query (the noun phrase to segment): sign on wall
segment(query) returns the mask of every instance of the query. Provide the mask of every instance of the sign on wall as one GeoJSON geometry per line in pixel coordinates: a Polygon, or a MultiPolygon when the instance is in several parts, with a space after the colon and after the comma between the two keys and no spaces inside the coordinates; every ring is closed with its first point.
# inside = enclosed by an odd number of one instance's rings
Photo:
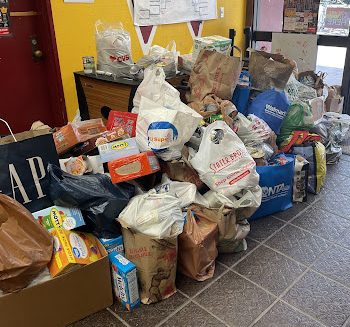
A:
{"type": "Polygon", "coordinates": [[[311,33],[316,34],[317,30],[318,18],[318,14],[320,2],[319,0],[284,0],[284,21],[283,32],[311,33]]]}
{"type": "Polygon", "coordinates": [[[137,26],[144,26],[168,24],[195,21],[199,21],[215,19],[217,18],[217,0],[143,0],[134,0],[134,24],[137,26]]]}
{"type": "Polygon", "coordinates": [[[340,8],[328,7],[326,11],[325,26],[325,28],[340,29],[349,29],[350,17],[350,8],[340,8]]]}
{"type": "Polygon", "coordinates": [[[0,0],[0,36],[10,35],[10,13],[9,4],[8,0],[0,0]]]}

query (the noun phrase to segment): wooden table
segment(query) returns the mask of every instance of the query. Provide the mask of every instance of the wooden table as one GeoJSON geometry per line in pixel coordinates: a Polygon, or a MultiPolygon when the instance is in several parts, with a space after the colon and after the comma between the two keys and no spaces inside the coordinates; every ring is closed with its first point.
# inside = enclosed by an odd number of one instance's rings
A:
{"type": "MultiPolygon", "coordinates": [[[[77,94],[81,118],[84,120],[96,118],[107,118],[110,109],[121,111],[130,111],[133,107],[133,99],[136,91],[141,81],[137,81],[123,78],[108,77],[104,75],[90,74],[86,74],[82,71],[74,73],[77,94]]],[[[169,83],[180,90],[184,88],[184,84],[188,81],[189,76],[180,74],[175,77],[167,80],[169,83]]],[[[182,92],[182,98],[184,101],[184,92],[182,92]]]]}

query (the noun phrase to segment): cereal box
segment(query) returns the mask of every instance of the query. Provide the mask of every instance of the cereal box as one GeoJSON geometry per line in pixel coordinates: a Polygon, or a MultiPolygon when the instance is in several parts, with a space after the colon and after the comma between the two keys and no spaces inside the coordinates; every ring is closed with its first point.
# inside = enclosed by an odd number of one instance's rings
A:
{"type": "Polygon", "coordinates": [[[109,253],[109,257],[111,264],[112,275],[113,283],[113,287],[115,294],[116,298],[120,301],[124,307],[130,311],[140,306],[140,300],[138,284],[136,270],[136,266],[122,255],[116,252],[109,253]]]}
{"type": "Polygon", "coordinates": [[[49,264],[49,270],[52,277],[57,276],[79,265],[85,265],[99,260],[102,256],[99,250],[96,238],[91,234],[65,230],[61,228],[51,230],[50,232],[54,240],[54,253],[50,263],[49,264]]]}
{"type": "Polygon", "coordinates": [[[104,246],[108,253],[115,252],[116,252],[124,256],[124,251],[123,238],[121,234],[119,237],[111,239],[105,239],[103,238],[99,239],[100,243],[104,246]]]}
{"type": "Polygon", "coordinates": [[[57,206],[54,206],[38,211],[32,214],[37,221],[44,227],[49,231],[55,228],[62,228],[67,230],[71,230],[78,227],[84,226],[85,224],[82,213],[79,209],[75,208],[68,208],[57,206]]]}

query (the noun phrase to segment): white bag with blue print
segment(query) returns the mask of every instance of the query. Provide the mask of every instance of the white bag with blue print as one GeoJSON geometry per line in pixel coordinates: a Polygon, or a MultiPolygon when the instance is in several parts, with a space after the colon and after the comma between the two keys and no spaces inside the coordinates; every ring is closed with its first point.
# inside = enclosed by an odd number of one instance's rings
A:
{"type": "Polygon", "coordinates": [[[136,140],[139,147],[140,151],[148,151],[152,150],[157,156],[165,161],[170,161],[181,157],[181,151],[184,145],[192,136],[202,118],[203,117],[180,101],[176,102],[169,101],[169,105],[166,102],[164,106],[142,96],[141,99],[136,129],[136,140]]]}

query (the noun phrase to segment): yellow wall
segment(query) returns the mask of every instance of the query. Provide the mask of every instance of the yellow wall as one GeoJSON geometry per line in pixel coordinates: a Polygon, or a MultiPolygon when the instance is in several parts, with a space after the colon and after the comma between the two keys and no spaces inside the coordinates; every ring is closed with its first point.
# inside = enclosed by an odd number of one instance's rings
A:
{"type": "MultiPolygon", "coordinates": [[[[73,119],[77,112],[78,106],[73,75],[74,71],[82,70],[82,56],[87,56],[92,55],[96,57],[94,29],[94,22],[99,19],[110,22],[117,21],[121,21],[126,29],[130,32],[132,40],[132,48],[133,58],[135,61],[142,56],[142,52],[126,0],[97,0],[92,4],[78,4],[66,3],[62,0],[51,0],[52,10],[62,77],[67,111],[69,120],[73,119]]],[[[237,35],[235,43],[239,46],[243,46],[243,41],[244,37],[243,32],[245,16],[246,0],[218,0],[218,7],[225,7],[225,18],[204,22],[203,32],[203,36],[218,34],[224,36],[228,36],[228,30],[232,28],[236,29],[237,35]]],[[[167,25],[159,26],[154,37],[153,44],[165,46],[173,39],[176,41],[178,50],[182,53],[188,53],[192,46],[192,38],[186,23],[181,24],[167,25]]]]}

